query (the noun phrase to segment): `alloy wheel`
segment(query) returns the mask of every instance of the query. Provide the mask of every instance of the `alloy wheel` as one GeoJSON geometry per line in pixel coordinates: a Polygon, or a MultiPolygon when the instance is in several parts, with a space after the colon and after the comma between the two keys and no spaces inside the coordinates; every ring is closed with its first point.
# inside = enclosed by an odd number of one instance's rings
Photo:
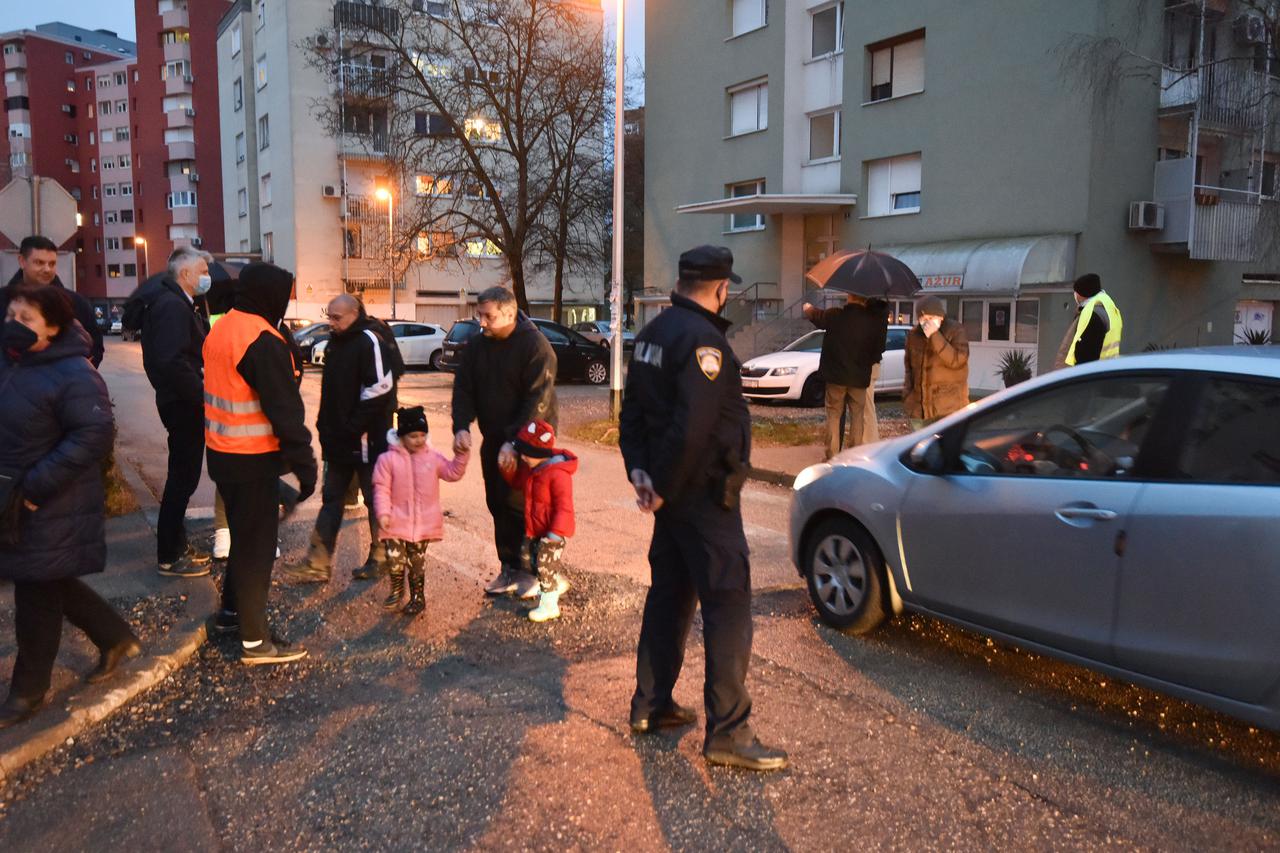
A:
{"type": "Polygon", "coordinates": [[[814,550],[812,572],[816,595],[831,613],[841,616],[851,615],[860,607],[867,587],[867,567],[862,555],[855,544],[843,536],[832,534],[823,539],[814,550]]]}

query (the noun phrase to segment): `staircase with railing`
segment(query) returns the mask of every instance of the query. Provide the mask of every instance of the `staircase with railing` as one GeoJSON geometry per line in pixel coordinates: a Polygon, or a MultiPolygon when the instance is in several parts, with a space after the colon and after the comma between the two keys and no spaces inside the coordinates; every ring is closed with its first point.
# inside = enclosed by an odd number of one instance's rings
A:
{"type": "Polygon", "coordinates": [[[752,301],[751,287],[734,296],[726,306],[725,316],[736,324],[728,337],[735,354],[742,363],[757,356],[777,351],[814,328],[811,322],[804,317],[803,306],[807,303],[821,309],[841,304],[846,301],[845,293],[814,289],[784,308],[781,299],[774,299],[772,304],[762,305],[752,301]]]}

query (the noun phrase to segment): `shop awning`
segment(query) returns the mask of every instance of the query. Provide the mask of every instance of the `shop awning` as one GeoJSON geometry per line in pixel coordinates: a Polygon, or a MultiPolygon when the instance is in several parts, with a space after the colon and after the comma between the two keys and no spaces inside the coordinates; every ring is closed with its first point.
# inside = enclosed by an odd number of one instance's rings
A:
{"type": "Polygon", "coordinates": [[[832,213],[856,206],[857,194],[769,194],[765,193],[732,198],[716,199],[676,206],[676,212],[687,214],[762,214],[767,215],[793,213],[797,214],[832,213]]]}
{"type": "Polygon", "coordinates": [[[933,293],[1017,294],[1022,289],[1065,285],[1075,280],[1076,235],[1041,235],[1022,237],[881,246],[872,247],[877,251],[892,255],[906,264],[920,279],[922,292],[933,293]]]}

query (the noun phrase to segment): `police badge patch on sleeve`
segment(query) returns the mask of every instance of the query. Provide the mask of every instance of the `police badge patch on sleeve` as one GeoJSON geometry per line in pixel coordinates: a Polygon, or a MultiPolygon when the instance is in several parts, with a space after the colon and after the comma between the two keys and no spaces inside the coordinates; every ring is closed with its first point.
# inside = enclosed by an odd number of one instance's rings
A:
{"type": "Polygon", "coordinates": [[[722,369],[722,354],[720,350],[714,347],[698,347],[696,353],[698,364],[703,374],[711,381],[715,381],[722,369]]]}

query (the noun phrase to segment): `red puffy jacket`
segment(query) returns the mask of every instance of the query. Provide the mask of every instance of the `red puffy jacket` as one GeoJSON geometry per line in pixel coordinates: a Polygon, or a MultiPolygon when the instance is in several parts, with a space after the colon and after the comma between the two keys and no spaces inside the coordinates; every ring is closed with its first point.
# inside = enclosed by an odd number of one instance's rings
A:
{"type": "Polygon", "coordinates": [[[521,458],[513,474],[503,474],[513,488],[524,492],[526,536],[530,538],[540,538],[552,532],[566,539],[574,534],[574,514],[572,490],[572,476],[578,469],[578,458],[568,450],[557,449],[551,458],[536,468],[530,468],[521,458]]]}

